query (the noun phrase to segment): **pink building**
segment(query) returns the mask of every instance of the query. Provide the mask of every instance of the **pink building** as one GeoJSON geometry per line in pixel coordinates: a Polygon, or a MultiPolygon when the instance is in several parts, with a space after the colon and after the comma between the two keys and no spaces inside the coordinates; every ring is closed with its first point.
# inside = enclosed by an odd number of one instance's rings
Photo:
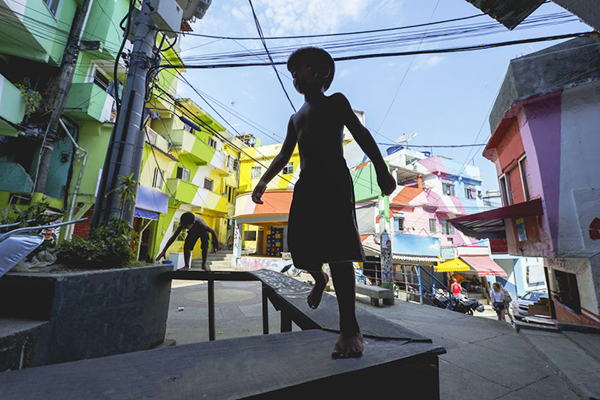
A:
{"type": "Polygon", "coordinates": [[[501,238],[506,240],[510,255],[544,257],[547,279],[551,293],[551,312],[553,317],[563,322],[600,326],[599,304],[600,294],[600,174],[596,169],[600,146],[600,44],[595,38],[578,38],[512,61],[490,118],[492,135],[483,155],[496,164],[504,208],[457,218],[452,221],[453,225],[465,234],[478,238],[501,238]]]}

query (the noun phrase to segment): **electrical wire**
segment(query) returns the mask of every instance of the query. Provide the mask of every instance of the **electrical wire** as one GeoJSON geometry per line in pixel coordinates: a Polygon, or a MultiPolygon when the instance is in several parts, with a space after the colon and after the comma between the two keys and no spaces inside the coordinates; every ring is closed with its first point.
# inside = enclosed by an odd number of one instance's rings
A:
{"type": "MultiPolygon", "coordinates": [[[[477,45],[436,49],[386,53],[380,53],[360,54],[334,58],[336,62],[356,60],[406,56],[422,54],[442,54],[476,51],[525,44],[560,40],[581,37],[599,37],[598,32],[592,31],[588,32],[582,32],[551,36],[533,38],[510,41],[481,44],[477,45]]],[[[267,66],[276,65],[284,65],[287,61],[276,61],[272,63],[250,63],[250,62],[211,64],[192,64],[170,65],[162,65],[158,68],[164,69],[166,68],[205,69],[223,69],[247,67],[267,66]]]]}
{"type": "Polygon", "coordinates": [[[133,10],[135,5],[135,0],[130,0],[128,14],[126,15],[127,21],[123,35],[123,39],[121,43],[120,47],[116,55],[113,69],[114,87],[114,96],[117,114],[117,120],[120,113],[119,84],[118,73],[119,61],[122,53],[126,44],[127,38],[128,38],[131,26],[133,10]]]}
{"type": "MultiPolygon", "coordinates": [[[[385,122],[394,104],[398,94],[417,56],[412,57],[410,62],[397,88],[388,108],[387,109],[385,114],[378,128],[380,130],[385,122]]],[[[439,5],[441,0],[438,0],[432,12],[429,22],[431,22],[439,5]]],[[[416,50],[419,50],[425,38],[427,31],[426,31],[418,45],[416,50]]],[[[426,27],[429,28],[429,26],[426,27]]]]}
{"type": "MultiPolygon", "coordinates": [[[[437,25],[467,20],[480,17],[487,15],[482,13],[473,15],[427,23],[428,24],[420,24],[379,29],[358,31],[335,33],[306,35],[286,36],[280,36],[264,37],[265,40],[280,40],[303,39],[326,37],[346,36],[368,34],[395,31],[437,25]]],[[[261,38],[251,37],[241,37],[223,36],[194,33],[189,33],[185,32],[186,35],[207,38],[223,40],[230,40],[251,41],[262,40],[261,38]]],[[[184,32],[176,32],[180,34],[184,32]]]]}
{"type": "Polygon", "coordinates": [[[258,33],[261,39],[262,44],[271,63],[274,71],[281,86],[294,112],[298,112],[297,111],[280,77],[279,72],[273,63],[273,59],[270,53],[265,40],[260,23],[257,16],[253,5],[252,0],[248,0],[250,5],[253,16],[258,33]]]}

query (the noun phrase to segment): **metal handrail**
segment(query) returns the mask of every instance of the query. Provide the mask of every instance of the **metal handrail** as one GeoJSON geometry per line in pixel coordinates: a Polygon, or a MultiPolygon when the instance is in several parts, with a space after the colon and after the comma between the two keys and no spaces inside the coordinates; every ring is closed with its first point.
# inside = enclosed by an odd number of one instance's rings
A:
{"type": "Polygon", "coordinates": [[[86,218],[82,218],[82,219],[53,224],[30,227],[26,227],[13,230],[1,235],[0,238],[0,242],[1,242],[16,234],[27,232],[53,228],[63,226],[80,222],[88,220],[86,218]]]}

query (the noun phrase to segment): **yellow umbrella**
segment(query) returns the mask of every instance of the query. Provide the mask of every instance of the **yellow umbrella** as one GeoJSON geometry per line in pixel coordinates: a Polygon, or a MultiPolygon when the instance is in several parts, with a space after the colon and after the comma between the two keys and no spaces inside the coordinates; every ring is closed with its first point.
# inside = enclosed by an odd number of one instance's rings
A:
{"type": "Polygon", "coordinates": [[[435,272],[450,272],[467,271],[471,270],[470,266],[458,258],[446,261],[435,266],[435,272]]]}

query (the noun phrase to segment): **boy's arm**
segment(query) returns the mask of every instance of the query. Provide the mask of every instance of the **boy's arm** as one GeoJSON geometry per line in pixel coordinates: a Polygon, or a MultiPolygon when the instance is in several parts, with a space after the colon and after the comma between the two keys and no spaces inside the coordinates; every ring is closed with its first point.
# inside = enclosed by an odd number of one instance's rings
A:
{"type": "Polygon", "coordinates": [[[359,119],[354,113],[350,104],[346,97],[341,92],[334,95],[338,103],[343,123],[347,127],[358,144],[363,151],[372,162],[378,177],[378,182],[384,195],[390,195],[396,187],[396,183],[392,175],[389,173],[388,168],[375,141],[367,128],[363,126],[359,119]]]}
{"type": "Polygon", "coordinates": [[[182,229],[180,225],[178,228],[168,241],[164,248],[162,252],[160,252],[157,256],[156,261],[158,261],[162,258],[165,257],[166,250],[169,248],[179,235],[180,234],[182,229]]]}
{"type": "Polygon", "coordinates": [[[275,158],[255,188],[252,194],[252,200],[258,204],[263,204],[261,198],[266,189],[268,183],[285,167],[292,155],[297,143],[297,133],[293,123],[293,119],[291,117],[288,124],[287,134],[279,154],[275,158]]]}

